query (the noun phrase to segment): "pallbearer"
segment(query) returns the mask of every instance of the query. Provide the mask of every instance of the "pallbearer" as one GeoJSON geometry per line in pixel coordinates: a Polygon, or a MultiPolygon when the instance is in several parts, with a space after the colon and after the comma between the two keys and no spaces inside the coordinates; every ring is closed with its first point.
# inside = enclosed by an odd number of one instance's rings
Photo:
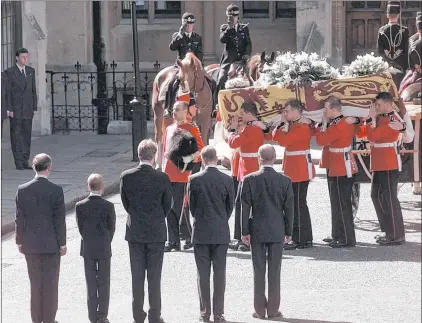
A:
{"type": "Polygon", "coordinates": [[[330,120],[330,124],[326,130],[319,128],[316,135],[317,144],[321,146],[329,146],[329,167],[330,197],[332,217],[332,228],[333,240],[330,244],[331,248],[354,247],[356,243],[351,197],[354,178],[353,176],[356,172],[356,165],[350,152],[355,130],[355,126],[346,122],[346,118],[341,113],[341,100],[331,95],[325,104],[324,111],[324,120],[330,120]]]}
{"type": "Polygon", "coordinates": [[[408,28],[400,24],[401,10],[400,1],[389,1],[387,8],[387,17],[390,22],[379,29],[377,46],[378,52],[383,59],[389,63],[389,65],[398,70],[392,77],[398,89],[408,67],[409,32],[408,28]]]}
{"type": "Polygon", "coordinates": [[[399,135],[399,133],[406,130],[406,124],[399,121],[398,117],[393,108],[393,98],[388,92],[382,92],[376,97],[375,108],[371,108],[370,115],[366,125],[368,140],[373,143],[371,150],[371,169],[373,172],[371,195],[380,225],[381,230],[386,234],[375,238],[380,245],[399,245],[405,243],[405,234],[402,213],[400,203],[397,196],[397,190],[399,174],[401,170],[401,161],[397,143],[399,135]]]}
{"type": "MultiPolygon", "coordinates": [[[[241,113],[242,123],[246,125],[241,130],[239,127],[239,122],[237,117],[234,117],[229,124],[229,131],[231,132],[227,140],[230,148],[239,150],[239,156],[240,154],[237,178],[240,183],[246,175],[259,170],[258,155],[258,150],[260,146],[264,144],[264,133],[258,120],[258,110],[255,104],[247,102],[244,102],[241,107],[241,113]]],[[[240,222],[240,191],[238,188],[236,199],[235,224],[234,238],[239,242],[229,247],[232,249],[244,251],[249,251],[249,247],[245,245],[241,242],[240,222]]]]}
{"type": "Polygon", "coordinates": [[[285,154],[283,164],[284,173],[291,178],[294,196],[294,220],[292,241],[284,246],[284,249],[289,250],[312,247],[313,236],[310,215],[307,203],[307,195],[309,183],[315,176],[315,171],[310,152],[310,143],[312,135],[312,130],[308,124],[301,123],[302,112],[304,108],[303,104],[297,100],[293,100],[286,102],[285,108],[283,109],[281,119],[282,123],[272,132],[272,139],[278,142],[280,146],[285,147],[285,154]]]}

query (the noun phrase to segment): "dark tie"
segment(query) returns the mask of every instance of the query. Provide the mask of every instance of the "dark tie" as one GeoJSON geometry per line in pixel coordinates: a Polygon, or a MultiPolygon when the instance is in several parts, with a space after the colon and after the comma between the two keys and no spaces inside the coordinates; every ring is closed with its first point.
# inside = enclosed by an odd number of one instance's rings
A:
{"type": "Polygon", "coordinates": [[[25,70],[23,69],[21,69],[21,72],[24,77],[27,76],[25,74],[25,70]]]}

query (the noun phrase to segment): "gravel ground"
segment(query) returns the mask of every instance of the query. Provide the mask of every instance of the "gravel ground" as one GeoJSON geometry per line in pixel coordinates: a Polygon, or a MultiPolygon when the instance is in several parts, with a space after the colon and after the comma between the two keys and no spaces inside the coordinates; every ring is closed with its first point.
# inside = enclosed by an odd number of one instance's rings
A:
{"type": "MultiPolygon", "coordinates": [[[[421,321],[421,197],[412,195],[410,183],[400,188],[399,196],[404,214],[407,242],[404,246],[382,247],[375,244],[373,237],[378,231],[376,217],[370,198],[370,185],[361,185],[361,200],[358,215],[360,222],[356,223],[357,247],[349,249],[331,249],[321,241],[330,231],[330,215],[327,187],[323,170],[318,170],[318,177],[310,184],[308,197],[314,232],[315,248],[285,252],[283,256],[281,308],[283,315],[282,322],[324,323],[337,322],[377,322],[390,323],[404,322],[415,323],[421,321]]],[[[164,261],[162,284],[163,317],[167,323],[184,323],[197,322],[199,314],[199,304],[196,285],[196,269],[192,251],[166,253],[164,261]]],[[[59,307],[57,318],[60,323],[88,322],[86,304],[86,290],[83,269],[83,261],[79,254],[79,237],[73,212],[67,217],[68,231],[68,254],[62,259],[59,292],[59,307]]],[[[17,251],[12,234],[2,238],[2,323],[30,323],[29,298],[29,283],[24,257],[17,251]]],[[[127,244],[124,240],[124,233],[126,216],[118,196],[108,197],[115,204],[117,215],[117,227],[113,246],[110,311],[109,318],[112,323],[132,322],[131,307],[131,277],[127,244]]],[[[251,316],[253,310],[253,277],[250,253],[228,251],[225,317],[229,322],[238,323],[259,322],[251,316]]],[[[229,223],[233,227],[233,217],[229,223]]],[[[149,307],[146,300],[145,311],[149,307]]]]}

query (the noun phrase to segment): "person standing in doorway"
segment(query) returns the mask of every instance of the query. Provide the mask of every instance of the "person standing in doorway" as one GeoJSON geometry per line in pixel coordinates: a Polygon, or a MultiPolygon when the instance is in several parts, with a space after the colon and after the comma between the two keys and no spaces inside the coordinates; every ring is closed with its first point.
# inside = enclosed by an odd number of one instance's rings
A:
{"type": "Polygon", "coordinates": [[[31,138],[32,128],[32,120],[34,115],[34,111],[37,111],[37,98],[35,76],[35,71],[32,67],[27,66],[28,60],[28,49],[21,48],[16,51],[16,65],[7,69],[6,72],[8,82],[6,91],[8,112],[10,120],[10,126],[11,146],[14,158],[16,169],[20,170],[27,169],[32,169],[28,162],[30,155],[31,138]]]}

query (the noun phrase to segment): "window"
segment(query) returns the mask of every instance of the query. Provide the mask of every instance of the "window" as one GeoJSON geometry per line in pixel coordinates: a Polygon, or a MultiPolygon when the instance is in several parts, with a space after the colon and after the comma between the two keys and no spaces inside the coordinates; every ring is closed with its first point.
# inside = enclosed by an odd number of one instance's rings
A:
{"type": "MultiPolygon", "coordinates": [[[[149,12],[149,8],[154,4],[154,18],[181,18],[181,1],[156,1],[140,0],[136,0],[136,10],[137,18],[148,19],[149,12]]],[[[131,18],[131,1],[122,1],[122,18],[131,18]]]]}
{"type": "Polygon", "coordinates": [[[245,18],[269,18],[269,1],[244,1],[242,2],[243,16],[245,18]]]}
{"type": "Polygon", "coordinates": [[[296,1],[277,1],[276,4],[276,18],[296,18],[296,1]]]}
{"type": "Polygon", "coordinates": [[[2,71],[14,65],[15,63],[15,53],[16,49],[20,46],[19,36],[20,28],[18,28],[17,14],[18,8],[19,3],[12,1],[2,1],[1,4],[1,55],[2,71]]]}

